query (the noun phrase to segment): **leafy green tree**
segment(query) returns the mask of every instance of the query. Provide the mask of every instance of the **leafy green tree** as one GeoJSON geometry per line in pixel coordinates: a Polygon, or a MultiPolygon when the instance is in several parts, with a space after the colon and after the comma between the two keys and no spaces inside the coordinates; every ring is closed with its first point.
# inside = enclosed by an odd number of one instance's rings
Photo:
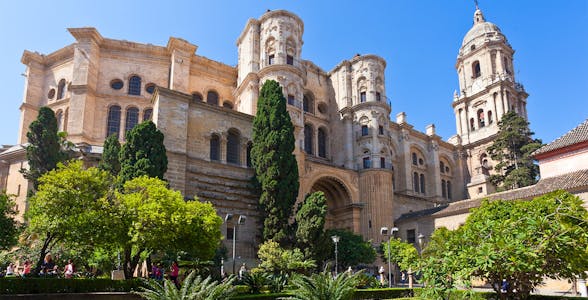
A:
{"type": "Polygon", "coordinates": [[[27,134],[28,144],[26,147],[26,153],[29,169],[21,169],[20,171],[26,179],[31,180],[35,189],[37,189],[39,184],[38,180],[44,174],[56,168],[58,163],[63,161],[68,157],[62,148],[63,142],[63,138],[59,136],[58,132],[57,121],[54,112],[48,107],[44,106],[39,109],[39,113],[37,119],[32,122],[29,126],[29,131],[27,134]]]}
{"type": "Polygon", "coordinates": [[[327,210],[326,199],[323,192],[316,192],[308,195],[298,208],[295,219],[296,235],[296,244],[298,248],[305,249],[305,256],[315,258],[318,251],[319,251],[316,246],[322,238],[324,240],[324,227],[327,210]]]}
{"type": "Polygon", "coordinates": [[[506,190],[518,188],[534,184],[539,174],[539,170],[531,154],[536,150],[542,146],[541,140],[532,138],[533,132],[530,131],[528,122],[522,117],[512,110],[504,115],[498,123],[499,129],[497,137],[492,145],[487,149],[492,159],[497,162],[495,169],[498,173],[490,177],[491,182],[498,187],[499,190],[506,190]]]}
{"type": "Polygon", "coordinates": [[[120,154],[120,178],[121,185],[127,181],[137,177],[144,176],[154,177],[162,179],[167,169],[168,162],[165,147],[163,143],[164,139],[164,135],[156,127],[154,123],[150,121],[146,121],[136,126],[126,134],[126,142],[122,147],[120,154]]]}
{"type": "Polygon", "coordinates": [[[258,252],[258,256],[261,262],[258,267],[260,270],[274,274],[290,274],[294,272],[305,272],[316,267],[314,260],[305,259],[304,255],[300,249],[296,248],[291,250],[282,248],[278,243],[271,240],[269,240],[260,245],[258,252]]]}
{"type": "Polygon", "coordinates": [[[293,153],[295,147],[294,128],[286,108],[286,101],[282,93],[282,89],[277,81],[269,80],[263,84],[257,104],[257,112],[253,122],[253,146],[251,151],[252,161],[256,176],[260,184],[261,192],[259,203],[262,211],[263,225],[263,240],[272,239],[282,244],[286,243],[289,234],[288,230],[289,226],[288,221],[292,214],[293,207],[297,198],[299,186],[297,161],[293,153]]]}
{"type": "Polygon", "coordinates": [[[340,237],[338,245],[338,265],[340,269],[350,266],[355,266],[359,264],[369,264],[374,262],[376,258],[376,250],[374,249],[369,241],[364,241],[362,236],[354,233],[348,230],[336,229],[330,229],[325,232],[325,236],[318,247],[319,247],[320,261],[333,260],[334,262],[334,244],[331,239],[331,236],[336,235],[340,237]]]}
{"type": "Polygon", "coordinates": [[[390,239],[389,241],[381,244],[383,251],[383,260],[387,262],[388,254],[390,250],[390,261],[393,263],[398,265],[401,270],[417,270],[418,268],[419,254],[414,245],[404,242],[399,239],[390,239]]]}
{"type": "Polygon", "coordinates": [[[101,160],[98,166],[99,169],[109,172],[111,175],[116,176],[118,175],[121,169],[119,158],[121,147],[120,143],[116,134],[112,134],[105,140],[101,160]]]}
{"type": "Polygon", "coordinates": [[[544,278],[573,280],[577,277],[585,277],[588,263],[588,212],[583,208],[581,199],[565,191],[556,191],[529,201],[486,201],[478,208],[473,210],[463,226],[451,233],[445,230],[433,235],[432,243],[425,250],[425,257],[429,260],[423,268],[425,272],[441,272],[436,275],[439,289],[455,287],[457,281],[466,282],[474,277],[481,278],[490,283],[502,299],[526,299],[532,290],[542,282],[544,278]],[[504,278],[510,284],[506,294],[500,293],[500,283],[504,278]],[[443,283],[442,276],[446,278],[443,283]]]}
{"type": "Polygon", "coordinates": [[[335,278],[326,271],[321,273],[308,276],[303,275],[294,277],[291,284],[290,293],[293,295],[288,299],[309,300],[347,300],[352,299],[356,287],[360,281],[361,271],[353,274],[347,272],[339,273],[335,278]]]}
{"type": "Polygon", "coordinates": [[[28,230],[38,235],[39,239],[43,241],[40,250],[36,269],[37,273],[43,261],[44,256],[51,250],[53,246],[61,242],[66,242],[73,245],[78,244],[95,245],[103,241],[103,233],[108,233],[110,229],[105,221],[108,219],[109,204],[105,197],[113,180],[108,173],[94,168],[84,169],[81,161],[73,161],[65,165],[59,163],[57,169],[48,172],[39,179],[39,189],[29,200],[29,209],[26,214],[29,221],[28,230]]]}
{"type": "Polygon", "coordinates": [[[17,222],[14,218],[16,215],[15,205],[13,200],[10,196],[5,193],[0,193],[0,250],[5,250],[11,247],[16,244],[17,240],[18,231],[19,227],[17,222]]]}
{"type": "Polygon", "coordinates": [[[226,281],[220,283],[213,280],[210,276],[204,279],[200,276],[196,276],[196,272],[191,272],[184,281],[180,289],[177,288],[174,283],[166,279],[163,284],[153,280],[144,280],[146,287],[142,287],[140,292],[135,292],[144,299],[151,300],[209,300],[228,299],[236,295],[236,288],[233,284],[235,278],[233,277],[226,281]]]}
{"type": "Polygon", "coordinates": [[[143,254],[158,251],[185,251],[202,260],[212,259],[220,243],[221,237],[220,228],[222,221],[211,204],[197,201],[190,201],[186,202],[180,192],[168,189],[166,182],[160,179],[142,176],[126,182],[122,192],[117,192],[113,206],[116,210],[111,218],[111,231],[116,233],[115,241],[123,250],[124,272],[129,279],[143,254]]]}

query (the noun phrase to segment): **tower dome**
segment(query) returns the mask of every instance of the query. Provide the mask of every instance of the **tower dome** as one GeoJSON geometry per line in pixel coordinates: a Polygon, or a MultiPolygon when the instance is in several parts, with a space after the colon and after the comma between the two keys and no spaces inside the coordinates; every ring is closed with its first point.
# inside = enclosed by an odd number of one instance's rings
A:
{"type": "Polygon", "coordinates": [[[490,22],[486,21],[481,10],[476,8],[474,15],[474,24],[472,28],[468,31],[463,40],[462,44],[461,49],[475,45],[487,40],[502,41],[506,42],[506,38],[498,26],[490,22]]]}

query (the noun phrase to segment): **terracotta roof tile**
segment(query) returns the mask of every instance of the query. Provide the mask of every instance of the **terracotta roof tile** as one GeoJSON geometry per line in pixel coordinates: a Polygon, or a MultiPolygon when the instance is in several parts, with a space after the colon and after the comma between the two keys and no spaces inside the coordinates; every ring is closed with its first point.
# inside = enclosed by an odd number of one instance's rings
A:
{"type": "Polygon", "coordinates": [[[434,216],[438,217],[448,215],[452,215],[469,212],[469,209],[479,207],[483,199],[487,199],[496,200],[500,199],[505,200],[516,200],[520,199],[525,200],[540,196],[559,189],[571,191],[578,190],[588,190],[588,168],[558,176],[541,179],[537,184],[530,186],[517,189],[491,194],[481,198],[470,199],[458,201],[445,206],[413,212],[401,215],[396,221],[398,221],[429,216],[434,216]]]}
{"type": "Polygon", "coordinates": [[[559,149],[564,147],[573,145],[581,142],[588,141],[588,118],[585,121],[559,138],[535,151],[533,155],[544,153],[559,149]]]}

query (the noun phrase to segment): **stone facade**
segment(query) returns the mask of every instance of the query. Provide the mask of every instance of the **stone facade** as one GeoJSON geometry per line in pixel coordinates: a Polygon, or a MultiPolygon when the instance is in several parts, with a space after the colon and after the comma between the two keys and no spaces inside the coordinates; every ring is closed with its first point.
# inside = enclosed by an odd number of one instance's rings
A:
{"type": "MultiPolygon", "coordinates": [[[[220,215],[247,215],[248,221],[237,228],[238,257],[254,258],[259,237],[255,197],[248,184],[253,173],[249,161],[252,125],[260,87],[267,80],[276,80],[281,84],[295,129],[296,149],[300,178],[299,202],[308,193],[321,190],[326,194],[328,207],[327,226],[331,228],[347,228],[377,243],[381,241],[380,228],[393,226],[399,217],[409,213],[437,207],[475,195],[485,195],[493,191],[487,180],[492,162],[485,156],[484,149],[492,140],[497,130],[496,121],[507,111],[513,109],[525,117],[527,95],[514,78],[512,61],[514,52],[497,26],[484,21],[481,11],[476,10],[473,25],[460,49],[456,67],[460,80],[460,93],[456,93],[453,100],[458,134],[445,141],[436,135],[433,123],[422,132],[412,128],[404,111],[391,120],[392,105],[386,95],[384,71],[387,63],[378,55],[356,55],[327,71],[300,57],[303,43],[304,24],[298,16],[286,11],[269,11],[257,19],[250,19],[237,40],[238,65],[233,67],[196,55],[197,46],[173,36],[165,47],[104,38],[93,28],[68,29],[77,42],[48,55],[25,51],[22,61],[27,67],[24,101],[21,107],[20,144],[26,142],[26,131],[41,106],[48,106],[56,111],[61,130],[67,131],[71,141],[98,154],[105,138],[110,134],[117,134],[123,143],[125,132],[142,120],[152,119],[164,134],[169,163],[166,176],[172,187],[181,191],[186,197],[212,202],[220,215]]],[[[21,145],[0,152],[0,181],[11,194],[20,186],[19,209],[26,208],[25,195],[30,186],[16,170],[25,162],[21,145]]],[[[434,227],[425,222],[402,227],[400,235],[408,240],[417,232],[430,232],[434,227]]],[[[230,240],[235,225],[225,224],[223,229],[230,240]]],[[[232,241],[226,240],[229,250],[232,241]]]]}

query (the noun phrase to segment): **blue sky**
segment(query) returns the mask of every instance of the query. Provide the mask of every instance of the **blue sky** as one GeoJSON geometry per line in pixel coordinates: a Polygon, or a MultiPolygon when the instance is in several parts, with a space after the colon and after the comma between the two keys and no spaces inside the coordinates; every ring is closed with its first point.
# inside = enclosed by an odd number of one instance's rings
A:
{"type": "MultiPolygon", "coordinates": [[[[133,1],[0,1],[0,69],[0,81],[5,85],[0,112],[0,144],[16,144],[24,85],[24,66],[19,62],[24,49],[48,54],[75,41],[65,28],[89,26],[94,27],[105,37],[165,46],[170,36],[181,37],[198,46],[197,54],[231,65],[237,64],[236,39],[249,18],[258,18],[268,9],[287,9],[299,15],[305,24],[302,58],[312,61],[327,72],[341,61],[353,57],[356,53],[381,55],[387,62],[386,77],[386,94],[392,102],[393,121],[397,112],[406,111],[408,122],[423,132],[426,125],[434,123],[440,136],[445,140],[455,133],[455,120],[451,104],[453,92],[458,86],[455,62],[463,37],[471,27],[474,8],[473,0],[316,1],[133,1]]],[[[545,142],[549,142],[573,128],[588,117],[588,0],[542,1],[479,0],[479,5],[488,21],[498,25],[516,51],[514,60],[516,76],[530,94],[527,107],[532,130],[545,142]]]]}

